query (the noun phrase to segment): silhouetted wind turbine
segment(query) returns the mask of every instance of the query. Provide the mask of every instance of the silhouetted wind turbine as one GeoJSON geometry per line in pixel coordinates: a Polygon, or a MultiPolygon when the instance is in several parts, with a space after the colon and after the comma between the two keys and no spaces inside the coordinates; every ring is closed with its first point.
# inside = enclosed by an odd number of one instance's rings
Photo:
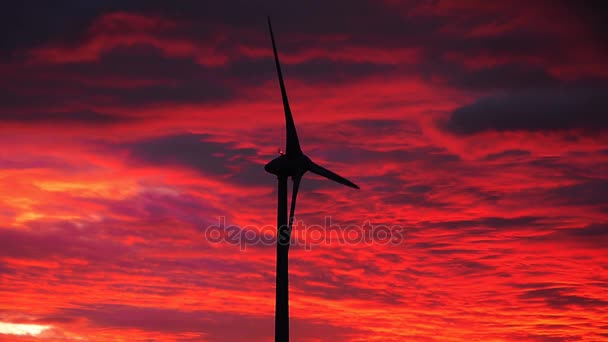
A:
{"type": "Polygon", "coordinates": [[[288,254],[290,242],[290,236],[293,223],[297,195],[300,182],[303,175],[308,171],[353,188],[359,189],[359,187],[350,181],[312,162],[301,150],[294,122],[288,101],[271,24],[270,17],[268,17],[268,23],[273,49],[276,67],[281,91],[286,123],[286,146],[285,153],[269,162],[265,166],[266,171],[277,176],[278,180],[277,235],[276,297],[275,316],[275,342],[289,342],[288,281],[288,254]],[[287,180],[290,176],[293,182],[291,206],[289,220],[287,220],[287,180]]]}

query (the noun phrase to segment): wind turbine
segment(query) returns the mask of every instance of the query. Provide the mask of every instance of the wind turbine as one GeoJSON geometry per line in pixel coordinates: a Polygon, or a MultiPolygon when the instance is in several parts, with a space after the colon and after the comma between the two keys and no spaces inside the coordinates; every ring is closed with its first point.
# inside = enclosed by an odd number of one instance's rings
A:
{"type": "Polygon", "coordinates": [[[276,67],[281,91],[286,123],[286,147],[285,152],[265,165],[266,171],[277,176],[278,182],[277,231],[276,295],[275,318],[275,342],[289,342],[288,279],[288,254],[290,243],[290,236],[293,223],[297,195],[300,182],[303,175],[308,171],[353,188],[360,189],[357,185],[331,171],[316,164],[302,152],[300,146],[283,79],[271,23],[269,16],[268,23],[273,49],[276,67]],[[293,182],[291,205],[289,220],[287,220],[287,181],[290,176],[293,182]]]}

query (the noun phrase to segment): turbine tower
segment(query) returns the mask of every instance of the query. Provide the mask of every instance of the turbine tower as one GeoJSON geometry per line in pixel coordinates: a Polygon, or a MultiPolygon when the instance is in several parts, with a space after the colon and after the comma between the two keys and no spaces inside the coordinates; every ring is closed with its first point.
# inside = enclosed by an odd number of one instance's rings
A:
{"type": "Polygon", "coordinates": [[[290,243],[290,236],[293,223],[297,195],[300,182],[303,175],[308,171],[353,188],[360,189],[357,185],[333,172],[314,163],[301,150],[284,83],[271,24],[270,17],[268,17],[268,23],[278,77],[281,91],[286,123],[286,146],[285,153],[269,162],[265,166],[266,171],[277,176],[278,182],[277,231],[276,295],[275,318],[275,342],[289,342],[288,279],[288,254],[290,243]],[[290,176],[293,182],[291,204],[289,220],[287,218],[287,181],[290,176]]]}

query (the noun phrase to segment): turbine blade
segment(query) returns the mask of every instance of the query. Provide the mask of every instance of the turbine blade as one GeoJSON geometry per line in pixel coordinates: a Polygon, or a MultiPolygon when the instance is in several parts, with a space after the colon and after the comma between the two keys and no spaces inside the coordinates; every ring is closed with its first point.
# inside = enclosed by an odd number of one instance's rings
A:
{"type": "Polygon", "coordinates": [[[302,154],[296,130],[295,125],[289,105],[287,94],[282,74],[278,55],[274,37],[271,24],[270,17],[268,17],[268,24],[272,43],[276,67],[280,85],[285,115],[286,125],[286,154],[302,154]]]}
{"type": "Polygon", "coordinates": [[[291,235],[292,228],[294,220],[296,201],[298,191],[300,182],[302,177],[302,175],[294,175],[296,176],[292,176],[293,184],[292,192],[292,196],[290,212],[288,228],[289,234],[291,235]]]}
{"type": "Polygon", "coordinates": [[[318,175],[322,176],[339,183],[353,188],[359,189],[359,186],[329,170],[322,167],[318,165],[311,161],[308,170],[318,175]]]}

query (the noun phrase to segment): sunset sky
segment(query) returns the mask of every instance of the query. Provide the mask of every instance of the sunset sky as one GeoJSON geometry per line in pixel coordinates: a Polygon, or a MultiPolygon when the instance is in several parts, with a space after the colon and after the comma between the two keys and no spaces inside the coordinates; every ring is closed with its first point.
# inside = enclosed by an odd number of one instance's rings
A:
{"type": "Polygon", "coordinates": [[[348,244],[335,241],[306,248],[297,244],[290,251],[290,308],[292,341],[608,341],[608,39],[608,18],[605,1],[359,1],[213,1],[25,0],[2,3],[0,24],[0,341],[273,341],[275,246],[257,242],[247,246],[206,240],[205,229],[222,221],[254,236],[276,223],[276,178],[262,169],[284,146],[284,117],[266,20],[271,15],[291,106],[303,150],[311,159],[360,185],[356,191],[308,173],[303,179],[298,200],[298,233],[329,220],[340,227],[370,225],[402,228],[405,233],[400,244],[366,243],[348,244]]]}

